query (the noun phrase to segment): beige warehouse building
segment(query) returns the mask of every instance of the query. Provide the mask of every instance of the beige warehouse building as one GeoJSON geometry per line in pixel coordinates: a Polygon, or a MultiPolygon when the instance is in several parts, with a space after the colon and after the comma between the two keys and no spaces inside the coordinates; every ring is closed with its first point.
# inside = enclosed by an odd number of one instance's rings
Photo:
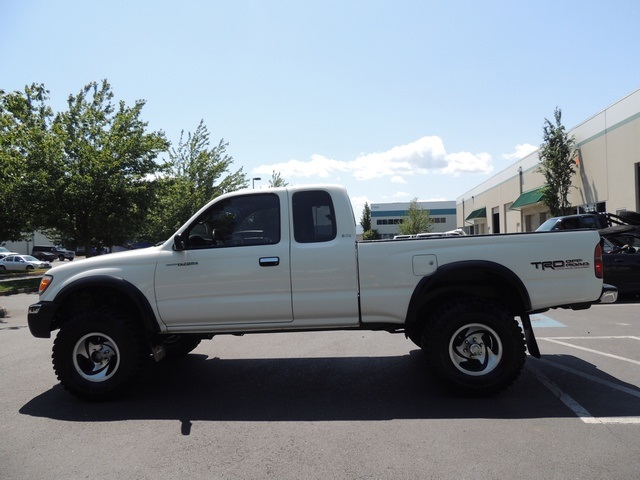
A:
{"type": "MultiPolygon", "coordinates": [[[[640,211],[640,88],[569,131],[569,135],[574,137],[578,148],[576,159],[576,172],[573,179],[569,200],[577,213],[588,211],[606,211],[614,213],[624,210],[640,211]]],[[[549,217],[548,208],[540,202],[540,189],[544,184],[544,176],[538,172],[539,164],[538,152],[534,152],[518,161],[488,180],[457,198],[456,203],[457,225],[470,233],[481,234],[533,231],[549,217]]]]}

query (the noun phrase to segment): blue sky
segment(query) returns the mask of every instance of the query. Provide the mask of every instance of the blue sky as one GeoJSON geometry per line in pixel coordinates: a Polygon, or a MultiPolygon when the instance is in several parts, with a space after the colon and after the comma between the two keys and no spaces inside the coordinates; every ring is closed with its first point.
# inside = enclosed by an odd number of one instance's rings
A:
{"type": "Polygon", "coordinates": [[[541,144],[544,118],[552,118],[555,106],[562,108],[564,125],[571,128],[640,87],[640,4],[639,0],[435,1],[162,1],[63,1],[0,0],[0,88],[6,91],[22,90],[27,83],[44,83],[51,93],[51,104],[56,111],[66,110],[66,98],[91,81],[109,80],[117,100],[147,102],[141,116],[152,130],[162,130],[176,144],[182,130],[194,132],[201,118],[209,129],[213,145],[224,138],[236,169],[242,167],[249,177],[262,177],[255,187],[265,186],[274,169],[290,183],[339,183],[349,188],[358,218],[364,201],[453,200],[541,144]]]}

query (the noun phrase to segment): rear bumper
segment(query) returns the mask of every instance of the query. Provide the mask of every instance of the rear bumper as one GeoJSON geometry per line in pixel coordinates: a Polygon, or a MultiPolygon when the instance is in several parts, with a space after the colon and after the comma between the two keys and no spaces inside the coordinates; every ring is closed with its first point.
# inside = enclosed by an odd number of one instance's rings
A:
{"type": "Polygon", "coordinates": [[[53,302],[40,302],[29,306],[27,318],[29,329],[33,336],[39,338],[50,338],[51,334],[54,316],[58,308],[58,304],[53,302]]]}
{"type": "Polygon", "coordinates": [[[595,303],[605,304],[617,302],[618,295],[618,291],[617,287],[607,284],[603,284],[602,293],[599,300],[595,303]]]}

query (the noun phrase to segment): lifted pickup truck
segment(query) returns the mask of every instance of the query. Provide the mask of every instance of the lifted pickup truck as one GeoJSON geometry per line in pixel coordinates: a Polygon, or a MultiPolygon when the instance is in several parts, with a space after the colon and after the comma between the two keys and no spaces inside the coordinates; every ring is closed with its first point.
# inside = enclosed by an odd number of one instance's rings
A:
{"type": "MultiPolygon", "coordinates": [[[[162,246],[86,259],[52,268],[40,283],[40,301],[30,307],[27,319],[33,336],[49,338],[52,331],[59,329],[53,347],[53,366],[59,381],[74,395],[91,400],[112,397],[131,385],[149,358],[161,359],[184,355],[196,348],[200,341],[221,334],[365,329],[400,332],[423,349],[428,365],[449,388],[466,395],[491,395],[509,386],[521,373],[527,352],[540,356],[528,315],[555,307],[584,309],[600,299],[603,289],[601,248],[597,231],[554,232],[357,242],[352,208],[346,190],[338,186],[314,186],[237,192],[220,196],[201,209],[162,246]]],[[[615,288],[604,295],[614,302],[615,288]]]]}

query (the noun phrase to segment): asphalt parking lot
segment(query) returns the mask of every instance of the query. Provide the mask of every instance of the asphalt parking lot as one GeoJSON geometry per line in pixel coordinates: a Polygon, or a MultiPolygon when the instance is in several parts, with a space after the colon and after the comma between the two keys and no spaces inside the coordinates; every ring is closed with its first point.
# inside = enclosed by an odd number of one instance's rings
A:
{"type": "Polygon", "coordinates": [[[542,354],[540,361],[529,356],[523,374],[513,387],[497,397],[485,399],[458,398],[441,389],[424,368],[421,352],[401,335],[373,332],[288,333],[238,337],[222,336],[203,343],[191,355],[174,363],[153,365],[128,397],[109,403],[85,403],[72,398],[57,384],[50,362],[52,340],[32,338],[26,327],[26,308],[38,296],[23,294],[0,298],[9,315],[0,320],[0,479],[77,479],[102,475],[113,479],[190,478],[259,478],[356,479],[477,478],[640,479],[640,303],[630,302],[598,306],[582,312],[552,311],[532,318],[542,354]]]}

